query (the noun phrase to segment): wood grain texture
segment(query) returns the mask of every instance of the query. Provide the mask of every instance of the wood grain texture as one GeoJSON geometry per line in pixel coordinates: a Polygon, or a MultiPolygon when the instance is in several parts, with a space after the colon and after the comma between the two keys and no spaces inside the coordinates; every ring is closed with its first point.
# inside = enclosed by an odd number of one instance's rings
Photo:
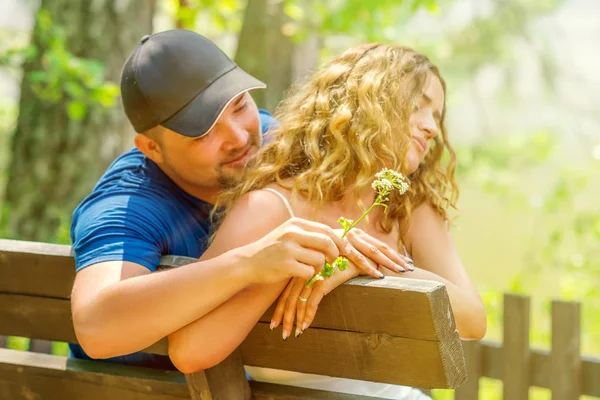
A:
{"type": "Polygon", "coordinates": [[[401,338],[379,333],[371,333],[343,332],[324,329],[308,329],[301,336],[283,341],[279,332],[269,330],[268,324],[258,323],[240,347],[244,364],[248,365],[301,372],[425,388],[454,388],[466,381],[466,372],[463,368],[461,375],[455,374],[450,375],[455,380],[449,381],[445,369],[440,342],[401,338]]]}
{"type": "MultiPolygon", "coordinates": [[[[580,330],[581,323],[580,316],[580,305],[577,303],[572,303],[557,301],[552,301],[552,338],[551,371],[553,378],[550,385],[553,400],[578,400],[581,393],[582,379],[581,371],[580,340],[581,333],[580,330]]],[[[600,379],[599,375],[596,379],[600,379]]]]}
{"type": "Polygon", "coordinates": [[[521,400],[525,400],[529,399],[530,371],[529,328],[530,303],[528,297],[506,294],[504,298],[504,348],[503,371],[504,376],[503,383],[503,398],[508,399],[521,400]]]}
{"type": "Polygon", "coordinates": [[[470,400],[479,398],[479,380],[481,376],[482,362],[482,347],[480,341],[464,341],[463,344],[464,353],[467,367],[467,381],[455,390],[455,400],[470,400]]]}
{"type": "Polygon", "coordinates": [[[71,360],[63,357],[4,349],[0,349],[0,400],[25,400],[54,398],[64,400],[100,400],[109,399],[132,400],[164,400],[189,399],[189,393],[181,374],[171,371],[163,371],[82,360],[71,360]]]}

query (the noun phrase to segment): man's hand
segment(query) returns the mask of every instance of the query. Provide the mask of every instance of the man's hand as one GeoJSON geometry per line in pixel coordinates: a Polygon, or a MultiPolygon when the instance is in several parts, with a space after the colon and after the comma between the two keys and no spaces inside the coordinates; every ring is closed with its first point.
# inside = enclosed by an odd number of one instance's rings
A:
{"type": "Polygon", "coordinates": [[[322,224],[293,217],[257,241],[241,248],[241,255],[243,262],[250,266],[250,270],[252,274],[252,282],[266,284],[276,283],[290,278],[297,277],[307,282],[316,272],[320,271],[326,261],[332,263],[340,254],[344,254],[350,251],[351,247],[348,242],[335,233],[333,229],[322,224]]]}

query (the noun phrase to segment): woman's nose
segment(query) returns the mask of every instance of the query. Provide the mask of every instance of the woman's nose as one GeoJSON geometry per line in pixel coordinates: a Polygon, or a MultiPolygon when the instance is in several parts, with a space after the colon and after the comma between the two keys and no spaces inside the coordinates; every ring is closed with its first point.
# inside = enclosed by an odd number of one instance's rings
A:
{"type": "Polygon", "coordinates": [[[438,125],[435,119],[432,115],[426,115],[421,118],[420,122],[419,127],[426,135],[428,140],[433,138],[438,135],[439,131],[438,125]]]}

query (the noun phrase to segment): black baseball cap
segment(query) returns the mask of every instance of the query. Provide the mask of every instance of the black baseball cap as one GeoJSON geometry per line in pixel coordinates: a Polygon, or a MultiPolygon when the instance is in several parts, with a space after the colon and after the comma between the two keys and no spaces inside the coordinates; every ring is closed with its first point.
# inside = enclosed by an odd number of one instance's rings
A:
{"type": "Polygon", "coordinates": [[[254,89],[264,89],[266,85],[244,71],[210,40],[194,32],[186,30],[170,30],[152,35],[145,35],[125,63],[121,77],[121,95],[126,115],[138,133],[144,132],[156,126],[161,125],[180,134],[190,137],[200,137],[212,128],[228,104],[241,93],[254,89]]]}

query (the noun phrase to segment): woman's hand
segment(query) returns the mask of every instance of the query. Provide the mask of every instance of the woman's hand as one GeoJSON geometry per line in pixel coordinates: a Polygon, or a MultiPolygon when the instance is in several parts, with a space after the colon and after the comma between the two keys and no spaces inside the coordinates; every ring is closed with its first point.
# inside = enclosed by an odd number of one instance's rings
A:
{"type": "MultiPolygon", "coordinates": [[[[309,287],[306,287],[306,282],[299,278],[295,278],[290,281],[282,293],[279,299],[271,321],[271,329],[275,328],[283,321],[283,330],[282,337],[285,341],[291,334],[295,319],[296,323],[295,337],[299,336],[312,323],[320,302],[325,295],[335,288],[347,281],[361,274],[361,270],[353,263],[349,262],[347,268],[343,271],[336,271],[332,277],[317,281],[309,287]]],[[[367,261],[371,268],[375,268],[375,264],[369,260],[367,261]]]]}
{"type": "MultiPolygon", "coordinates": [[[[353,252],[352,257],[348,256],[349,259],[357,265],[362,270],[373,276],[369,271],[371,265],[363,263],[363,259],[369,259],[377,265],[377,267],[382,267],[397,273],[414,270],[414,264],[411,258],[405,256],[399,253],[386,244],[377,239],[358,228],[354,228],[347,233],[346,238],[353,248],[353,252]]],[[[336,229],[335,232],[343,232],[343,230],[336,229]]]]}

